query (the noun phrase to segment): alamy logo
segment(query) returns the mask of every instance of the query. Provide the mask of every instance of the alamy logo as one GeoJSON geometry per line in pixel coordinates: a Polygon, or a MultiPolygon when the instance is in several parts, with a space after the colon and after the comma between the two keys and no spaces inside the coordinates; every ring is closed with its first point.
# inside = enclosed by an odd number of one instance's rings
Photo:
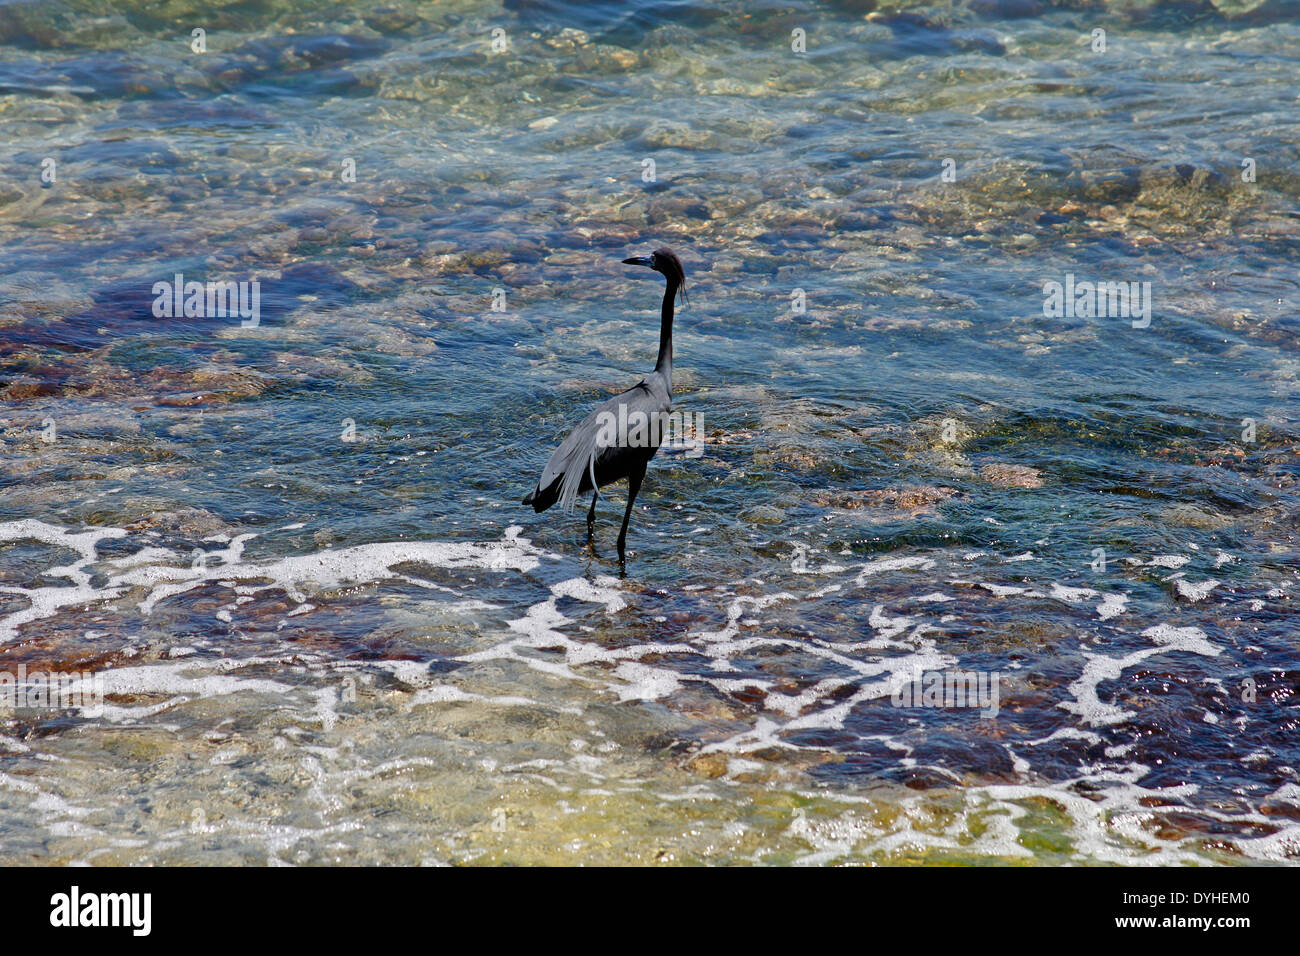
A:
{"type": "Polygon", "coordinates": [[[164,280],[154,283],[152,293],[155,297],[151,311],[156,318],[214,318],[239,317],[243,328],[256,328],[260,320],[260,281],[210,281],[206,283],[185,280],[182,273],[176,273],[172,282],[164,280]]]}
{"type": "Polygon", "coordinates": [[[995,717],[999,709],[1001,675],[997,672],[946,670],[924,672],[894,688],[891,701],[895,707],[951,708],[979,708],[981,717],[995,717]]]}
{"type": "Polygon", "coordinates": [[[685,449],[685,457],[697,458],[703,455],[703,428],[702,413],[660,412],[651,414],[640,410],[629,411],[627,404],[620,404],[617,414],[608,410],[599,412],[596,419],[598,428],[596,440],[598,447],[640,448],[659,447],[665,443],[685,449]]]}
{"type": "Polygon", "coordinates": [[[1152,303],[1151,282],[1104,282],[1076,281],[1074,274],[1068,273],[1064,283],[1049,280],[1042,287],[1044,297],[1043,316],[1049,318],[1073,317],[1129,318],[1133,328],[1146,328],[1150,325],[1152,303]]]}
{"type": "Polygon", "coordinates": [[[53,894],[51,901],[50,925],[56,927],[130,927],[136,937],[148,936],[151,931],[151,893],[81,893],[78,886],[73,885],[68,893],[53,894]]]}
{"type": "Polygon", "coordinates": [[[102,673],[80,672],[28,671],[25,664],[19,664],[16,671],[0,671],[0,712],[18,711],[77,710],[82,717],[92,718],[102,716],[104,701],[104,679],[102,673]]]}

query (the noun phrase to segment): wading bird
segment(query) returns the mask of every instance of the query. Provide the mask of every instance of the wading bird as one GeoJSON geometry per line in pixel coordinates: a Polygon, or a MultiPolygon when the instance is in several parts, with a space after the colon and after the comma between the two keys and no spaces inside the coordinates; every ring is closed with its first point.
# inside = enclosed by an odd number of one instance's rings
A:
{"type": "Polygon", "coordinates": [[[624,264],[648,267],[665,275],[666,284],[661,311],[659,358],[653,371],[637,385],[599,405],[568,435],[546,464],[536,488],[522,501],[541,513],[558,500],[568,512],[579,495],[592,491],[592,502],[587,517],[588,543],[594,538],[595,511],[600,487],[628,478],[628,499],[617,543],[620,569],[625,571],[625,543],[629,520],[650,459],[655,455],[662,440],[662,424],[671,406],[672,372],[672,328],[675,298],[684,285],[684,271],[678,256],[664,247],[645,257],[624,259],[624,264]]]}

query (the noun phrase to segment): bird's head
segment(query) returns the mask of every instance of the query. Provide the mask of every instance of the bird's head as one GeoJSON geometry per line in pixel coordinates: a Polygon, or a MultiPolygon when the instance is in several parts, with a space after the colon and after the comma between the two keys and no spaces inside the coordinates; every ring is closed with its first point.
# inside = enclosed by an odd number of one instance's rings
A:
{"type": "Polygon", "coordinates": [[[664,274],[669,285],[677,288],[681,292],[684,302],[684,269],[680,260],[672,251],[666,248],[659,248],[646,257],[634,257],[623,260],[624,264],[643,266],[664,274]]]}

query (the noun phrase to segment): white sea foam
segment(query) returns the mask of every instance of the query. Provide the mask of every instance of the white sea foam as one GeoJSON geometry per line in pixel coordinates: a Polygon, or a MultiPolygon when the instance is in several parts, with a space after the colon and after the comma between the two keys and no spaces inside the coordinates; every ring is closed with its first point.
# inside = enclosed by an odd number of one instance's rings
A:
{"type": "Polygon", "coordinates": [[[1105,621],[1124,613],[1128,600],[1128,595],[1119,593],[1108,593],[1103,596],[1101,603],[1097,607],[1098,618],[1105,621]]]}
{"type": "Polygon", "coordinates": [[[1060,707],[1079,715],[1090,727],[1118,724],[1127,718],[1127,712],[1117,705],[1102,701],[1098,693],[1098,686],[1102,681],[1118,679],[1125,670],[1154,655],[1175,651],[1179,651],[1216,657],[1221,651],[1209,642],[1204,632],[1195,627],[1176,628],[1166,623],[1144,630],[1141,634],[1155,643],[1156,647],[1143,649],[1118,657],[1084,651],[1085,664],[1081,676],[1068,687],[1075,700],[1060,703],[1060,707]]]}
{"type": "Polygon", "coordinates": [[[66,587],[3,587],[0,591],[26,597],[29,606],[0,617],[0,644],[14,640],[26,624],[57,615],[63,608],[108,600],[132,590],[145,591],[137,606],[146,616],[161,602],[213,582],[235,589],[242,582],[258,582],[246,588],[247,594],[278,588],[299,604],[307,604],[306,590],[331,591],[347,585],[362,585],[397,579],[433,589],[436,585],[395,569],[404,564],[444,568],[527,572],[537,568],[542,555],[511,528],[501,542],[407,542],[370,544],[261,561],[243,561],[244,546],[256,535],[243,534],[187,565],[160,563],[181,558],[176,553],[149,547],[128,556],[103,561],[107,573],[104,585],[92,586],[89,567],[97,561],[99,542],[125,537],[126,531],[115,529],[72,532],[31,519],[0,524],[0,542],[30,540],[74,550],[81,558],[73,564],[45,569],[45,577],[66,577],[73,583],[66,587]]]}
{"type": "Polygon", "coordinates": [[[1178,596],[1194,603],[1205,599],[1221,583],[1214,579],[1209,579],[1199,582],[1191,582],[1181,578],[1174,581],[1175,590],[1178,596]]]}
{"type": "MultiPolygon", "coordinates": [[[[809,731],[852,732],[854,715],[876,705],[916,674],[961,665],[961,645],[935,642],[973,599],[1000,615],[1027,603],[1114,640],[1127,640],[1121,651],[1107,653],[1106,644],[1081,646],[1061,725],[1040,739],[1003,746],[1018,784],[979,785],[961,781],[960,806],[943,830],[922,829],[925,794],[902,794],[901,813],[883,820],[852,813],[850,796],[836,796],[847,808],[840,816],[810,817],[792,831],[807,847],[797,862],[822,862],[922,848],[1010,858],[1027,854],[1019,836],[1025,800],[1047,799],[1065,815],[1074,858],[1108,862],[1192,862],[1200,858],[1194,842],[1162,841],[1151,835],[1156,810],[1142,809],[1142,798],[1156,796],[1172,806],[1193,799],[1195,788],[1144,789],[1133,741],[1116,740],[1107,730],[1134,717],[1105,685],[1155,655],[1219,656],[1222,650],[1199,627],[1131,624],[1127,594],[1033,579],[1030,567],[1015,585],[976,580],[951,583],[976,588],[955,598],[934,590],[940,555],[888,555],[848,566],[802,564],[791,572],[724,584],[692,582],[676,589],[717,623],[686,625],[672,639],[627,641],[655,600],[606,577],[577,576],[564,559],[535,548],[513,526],[496,542],[379,543],[276,558],[247,558],[252,536],[240,535],[207,552],[204,562],[146,543],[131,553],[99,558],[99,545],[126,534],[112,529],[72,532],[38,522],[0,524],[0,542],[27,539],[71,550],[77,560],[43,573],[68,580],[67,587],[9,587],[29,603],[0,617],[0,638],[9,640],[73,607],[150,615],[199,588],[227,587],[227,600],[214,608],[238,624],[255,596],[273,588],[289,596],[295,620],[335,605],[331,590],[415,585],[430,594],[424,616],[473,634],[472,649],[450,658],[466,667],[507,665],[586,689],[576,697],[549,698],[545,681],[520,689],[478,686],[419,661],[335,661],[296,647],[255,660],[215,659],[207,636],[185,636],[184,656],[116,665],[103,672],[114,701],[101,719],[110,724],[150,723],[196,700],[223,698],[227,707],[272,697],[297,716],[275,739],[306,751],[298,733],[338,734],[361,714],[373,688],[364,691],[362,704],[345,706],[340,679],[386,673],[383,693],[399,698],[401,712],[467,714],[478,708],[524,708],[595,717],[592,701],[671,713],[679,698],[745,698],[700,750],[726,756],[719,781],[664,792],[663,800],[718,800],[721,788],[774,767],[759,751],[814,751],[809,731]],[[1036,768],[1073,740],[1106,753],[1078,771],[1090,795],[1034,778],[1036,768]],[[786,671],[761,666],[768,655],[818,659],[827,673],[791,686],[786,671]],[[493,580],[505,584],[540,574],[532,604],[489,594],[493,580]],[[846,596],[857,597],[859,628],[818,634],[816,623],[855,605],[846,596]],[[466,574],[463,585],[425,580],[422,566],[466,574]],[[1125,623],[1095,626],[1125,614],[1125,623]]],[[[586,796],[624,792],[604,764],[623,750],[595,725],[565,760],[493,760],[491,773],[523,775],[538,785],[572,793],[565,776],[581,776],[586,796]]],[[[323,807],[339,807],[355,781],[423,766],[415,761],[330,770],[343,754],[337,735],[315,747],[308,794],[323,807]]],[[[0,776],[0,785],[29,799],[51,831],[86,833],[86,811],[39,785],[0,776]]],[[[1284,860],[1300,851],[1299,826],[1256,814],[1279,832],[1263,837],[1231,838],[1247,859],[1284,860]]],[[[899,711],[894,731],[870,739],[898,754],[899,765],[921,766],[903,734],[915,717],[899,711]]],[[[342,828],[264,830],[276,859],[311,834],[351,832],[342,828]]],[[[229,762],[245,752],[238,741],[223,741],[203,759],[229,762]]],[[[0,747],[18,759],[38,759],[27,742],[0,737],[0,747]]],[[[1269,800],[1294,806],[1300,792],[1280,787],[1269,800]]],[[[926,772],[952,777],[951,770],[929,765],[926,772]]],[[[515,671],[494,670],[498,684],[515,671]]],[[[1251,813],[1223,817],[1249,822],[1251,813]]]]}
{"type": "Polygon", "coordinates": [[[910,570],[914,569],[927,570],[934,568],[935,563],[932,559],[918,556],[908,556],[893,558],[878,558],[866,564],[861,566],[856,582],[857,586],[862,586],[868,578],[881,573],[898,570],[910,570]]]}

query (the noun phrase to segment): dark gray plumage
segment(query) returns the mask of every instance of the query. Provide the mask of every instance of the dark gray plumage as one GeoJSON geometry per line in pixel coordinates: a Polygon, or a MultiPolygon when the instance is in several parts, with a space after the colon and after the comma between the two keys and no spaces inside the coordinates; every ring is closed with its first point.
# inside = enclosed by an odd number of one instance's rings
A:
{"type": "Polygon", "coordinates": [[[661,309],[661,328],[658,361],[653,371],[634,387],[602,403],[581,421],[548,460],[536,488],[522,501],[542,513],[558,500],[568,512],[578,496],[591,490],[593,497],[587,520],[589,542],[594,535],[595,509],[600,487],[628,478],[628,500],[617,544],[620,566],[625,568],[625,543],[629,519],[649,461],[657,451],[662,439],[661,423],[671,408],[672,372],[672,328],[675,298],[684,285],[684,270],[678,257],[668,249],[658,249],[648,257],[624,259],[625,264],[649,267],[666,276],[666,286],[661,309]],[[646,430],[638,432],[640,422],[646,422],[646,430]]]}

